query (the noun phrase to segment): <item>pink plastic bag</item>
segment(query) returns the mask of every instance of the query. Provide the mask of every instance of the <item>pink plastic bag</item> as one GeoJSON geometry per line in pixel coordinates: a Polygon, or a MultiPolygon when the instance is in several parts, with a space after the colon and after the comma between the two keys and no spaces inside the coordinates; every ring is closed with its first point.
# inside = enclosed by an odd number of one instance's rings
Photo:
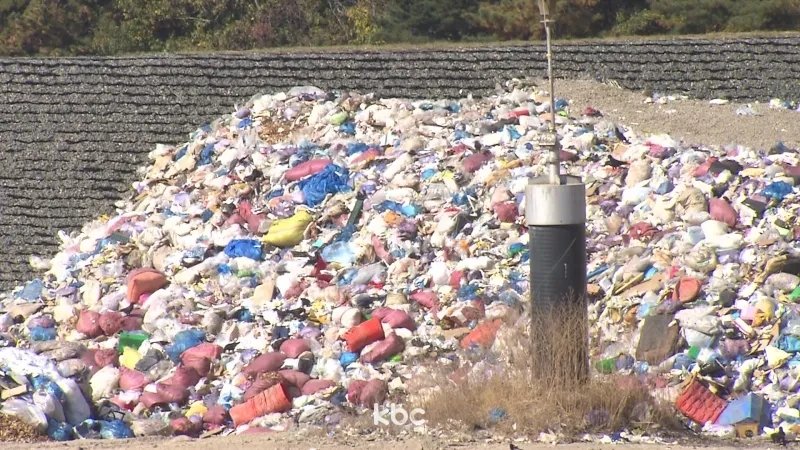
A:
{"type": "Polygon", "coordinates": [[[81,311],[76,327],[78,332],[90,338],[96,338],[103,334],[103,331],[100,325],[100,313],[93,311],[81,311]]]}
{"type": "Polygon", "coordinates": [[[709,212],[713,220],[715,220],[726,223],[729,227],[734,228],[738,220],[738,215],[734,208],[729,203],[723,199],[713,198],[709,202],[709,212]]]}
{"type": "Polygon", "coordinates": [[[281,368],[286,357],[284,354],[277,352],[271,352],[262,355],[256,358],[242,370],[247,375],[254,375],[267,372],[271,372],[279,370],[281,368]]]}
{"type": "Polygon", "coordinates": [[[374,363],[390,359],[393,356],[403,352],[405,348],[405,343],[402,338],[391,332],[384,340],[380,341],[367,353],[360,358],[366,363],[374,363]]]}
{"type": "Polygon", "coordinates": [[[291,358],[297,358],[301,354],[310,350],[308,343],[305,339],[288,339],[282,343],[280,347],[280,351],[288,357],[291,358]]]}
{"type": "Polygon", "coordinates": [[[285,172],[284,177],[287,181],[296,181],[308,176],[316,174],[333,162],[329,159],[312,159],[296,166],[285,172]]]}

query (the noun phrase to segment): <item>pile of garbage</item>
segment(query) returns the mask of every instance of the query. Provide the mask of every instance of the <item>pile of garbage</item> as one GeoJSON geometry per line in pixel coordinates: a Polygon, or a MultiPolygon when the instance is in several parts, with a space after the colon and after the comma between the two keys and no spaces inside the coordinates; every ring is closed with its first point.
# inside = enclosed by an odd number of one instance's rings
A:
{"type": "MultiPolygon", "coordinates": [[[[31,262],[47,273],[3,297],[0,319],[0,413],[20,418],[54,440],[286,430],[298,424],[337,425],[346,411],[371,408],[404,393],[423,361],[458,361],[498,351],[498,331],[524,322],[529,258],[523,196],[529,177],[545,173],[535,139],[548,127],[548,96],[515,80],[492,98],[454,101],[410,101],[355,94],[333,95],[309,86],[255,98],[229,115],[196,130],[182,146],[157,146],[131,199],[119,205],[118,214],[88,223],[78,235],[61,234],[63,250],[49,261],[36,258],[31,262]]],[[[692,148],[663,135],[641,137],[589,107],[572,109],[566,100],[555,101],[564,171],[583,177],[587,187],[590,316],[594,368],[599,373],[625,373],[637,379],[709,431],[732,433],[737,426],[755,435],[780,425],[789,434],[800,417],[800,357],[800,257],[793,239],[798,230],[795,186],[800,169],[797,153],[781,146],[761,151],[738,147],[692,148]]]]}

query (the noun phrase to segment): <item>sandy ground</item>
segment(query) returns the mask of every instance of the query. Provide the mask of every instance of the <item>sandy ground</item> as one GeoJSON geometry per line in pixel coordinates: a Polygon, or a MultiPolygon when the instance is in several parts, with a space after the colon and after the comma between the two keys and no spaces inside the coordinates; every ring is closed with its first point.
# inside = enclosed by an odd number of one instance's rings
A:
{"type": "MultiPolygon", "coordinates": [[[[379,450],[427,450],[452,449],[510,450],[510,443],[463,442],[455,443],[425,438],[397,441],[379,440],[367,441],[358,438],[298,437],[285,434],[274,434],[248,435],[222,437],[216,437],[200,440],[184,438],[163,439],[159,440],[143,439],[128,441],[74,441],[66,443],[22,444],[3,445],[3,449],[34,449],[97,450],[123,448],[127,450],[218,450],[222,449],[251,450],[342,450],[350,449],[379,450]]],[[[684,450],[700,448],[709,448],[730,450],[746,448],[777,448],[777,446],[756,446],[754,441],[745,446],[689,445],[656,445],[628,444],[621,447],[627,450],[655,450],[661,448],[684,450]]],[[[591,450],[613,446],[593,443],[559,444],[557,449],[580,450],[591,450]]],[[[538,443],[524,443],[516,442],[513,444],[521,450],[542,450],[555,448],[554,446],[538,443]]]]}
{"type": "Polygon", "coordinates": [[[707,101],[689,100],[679,100],[662,105],[644,103],[645,96],[641,93],[629,91],[592,81],[558,81],[555,87],[557,96],[569,99],[573,113],[580,113],[587,105],[601,111],[608,118],[632,128],[638,133],[667,134],[690,143],[712,145],[740,144],[757,148],[770,148],[780,141],[792,148],[800,148],[800,112],[795,111],[771,109],[767,104],[750,104],[761,116],[737,116],[735,112],[742,104],[712,105],[707,101]]]}

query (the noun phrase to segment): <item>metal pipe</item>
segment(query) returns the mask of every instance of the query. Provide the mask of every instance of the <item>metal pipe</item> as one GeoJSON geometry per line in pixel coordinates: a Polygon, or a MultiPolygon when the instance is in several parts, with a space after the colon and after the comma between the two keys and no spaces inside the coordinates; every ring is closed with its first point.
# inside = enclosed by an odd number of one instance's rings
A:
{"type": "MultiPolygon", "coordinates": [[[[551,115],[550,132],[555,134],[557,143],[556,118],[556,98],[554,94],[554,81],[552,65],[551,36],[548,17],[545,15],[543,18],[543,23],[545,28],[546,38],[547,61],[549,85],[551,115]]],[[[560,158],[558,144],[551,149],[551,157],[549,169],[549,179],[551,184],[561,184],[560,169],[560,158]]]]}

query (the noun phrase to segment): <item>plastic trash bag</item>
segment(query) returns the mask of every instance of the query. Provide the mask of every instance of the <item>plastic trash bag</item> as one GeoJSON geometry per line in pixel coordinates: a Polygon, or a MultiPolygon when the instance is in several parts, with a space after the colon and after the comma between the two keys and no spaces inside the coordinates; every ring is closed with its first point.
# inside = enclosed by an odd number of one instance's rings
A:
{"type": "Polygon", "coordinates": [[[304,209],[300,209],[291,217],[274,221],[271,225],[267,233],[263,238],[263,241],[268,244],[283,248],[293,247],[301,242],[304,238],[304,233],[309,224],[314,220],[310,213],[304,209]]]}
{"type": "Polygon", "coordinates": [[[38,388],[33,394],[33,403],[49,417],[63,423],[66,420],[64,414],[62,405],[58,398],[53,394],[48,392],[41,388],[38,388]]]}
{"type": "Polygon", "coordinates": [[[780,181],[769,184],[762,192],[762,195],[766,197],[774,199],[780,201],[793,192],[793,186],[785,182],[780,181]]]}
{"type": "Polygon", "coordinates": [[[32,341],[49,341],[54,340],[57,336],[57,330],[54,328],[33,327],[30,331],[30,337],[32,341]]]}
{"type": "Polygon", "coordinates": [[[206,341],[206,335],[204,331],[196,329],[189,329],[178,333],[175,335],[174,342],[171,346],[167,347],[166,352],[170,359],[176,364],[180,361],[180,357],[183,352],[206,341]]]}
{"type": "Polygon", "coordinates": [[[134,437],[133,431],[131,429],[126,423],[121,420],[113,420],[109,421],[100,421],[100,436],[104,439],[129,439],[134,437]]]}
{"type": "Polygon", "coordinates": [[[75,439],[73,428],[69,425],[61,421],[50,419],[48,425],[46,432],[48,437],[53,440],[61,442],[64,441],[69,441],[75,439]]]}
{"type": "Polygon", "coordinates": [[[304,193],[306,205],[313,207],[317,206],[325,199],[328,194],[332,194],[349,191],[349,169],[331,163],[314,175],[299,182],[297,187],[304,193]]]}
{"type": "Polygon", "coordinates": [[[19,398],[12,398],[4,401],[0,409],[0,413],[17,417],[26,423],[35,427],[40,433],[44,433],[48,426],[48,419],[44,412],[35,405],[19,398]]]}
{"type": "Polygon", "coordinates": [[[92,391],[92,400],[97,401],[106,398],[110,398],[115,390],[119,387],[119,382],[121,375],[120,370],[112,366],[106,366],[95,373],[90,380],[90,384],[92,391]]]}
{"type": "Polygon", "coordinates": [[[262,256],[262,249],[259,241],[254,239],[234,239],[227,244],[224,250],[225,254],[231,258],[236,258],[243,257],[255,260],[261,260],[262,256]]]}

